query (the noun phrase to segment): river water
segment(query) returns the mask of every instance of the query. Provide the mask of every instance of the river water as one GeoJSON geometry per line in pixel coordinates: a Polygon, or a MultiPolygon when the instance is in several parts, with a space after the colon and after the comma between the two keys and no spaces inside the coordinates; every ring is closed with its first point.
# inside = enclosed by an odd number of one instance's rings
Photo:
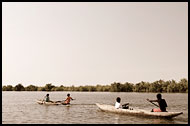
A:
{"type": "Polygon", "coordinates": [[[156,107],[150,103],[146,101],[147,98],[152,99],[156,99],[156,93],[139,93],[117,92],[64,92],[66,91],[61,92],[42,92],[38,91],[30,92],[25,91],[21,92],[9,91],[2,91],[2,123],[5,124],[188,124],[188,93],[162,93],[162,97],[166,100],[168,105],[167,110],[177,112],[183,112],[183,114],[178,116],[171,119],[149,118],[141,116],[127,115],[119,114],[104,112],[98,109],[95,103],[102,103],[107,104],[114,105],[116,97],[121,97],[121,104],[130,103],[130,107],[142,109],[149,110],[156,107]],[[50,94],[50,100],[62,100],[66,98],[67,93],[70,93],[72,97],[76,99],[76,100],[71,101],[71,106],[69,107],[62,105],[49,105],[51,106],[44,105],[39,105],[36,101],[37,99],[41,99],[48,93],[50,94]]]}

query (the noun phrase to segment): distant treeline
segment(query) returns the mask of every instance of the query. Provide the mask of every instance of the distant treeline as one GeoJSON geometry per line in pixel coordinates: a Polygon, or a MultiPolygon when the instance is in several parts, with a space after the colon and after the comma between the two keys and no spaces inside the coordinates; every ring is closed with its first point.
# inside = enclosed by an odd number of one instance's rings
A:
{"type": "Polygon", "coordinates": [[[161,80],[150,83],[141,81],[141,82],[135,84],[126,82],[125,84],[115,82],[109,85],[100,85],[92,86],[88,85],[84,86],[78,86],[76,87],[72,85],[73,86],[62,86],[64,85],[59,86],[55,86],[50,83],[45,85],[44,87],[40,87],[32,85],[25,87],[21,84],[17,84],[14,88],[12,85],[3,86],[2,89],[2,91],[87,91],[94,92],[92,91],[107,92],[174,92],[182,92],[187,93],[188,91],[188,80],[184,78],[177,82],[174,80],[165,81],[161,80]]]}

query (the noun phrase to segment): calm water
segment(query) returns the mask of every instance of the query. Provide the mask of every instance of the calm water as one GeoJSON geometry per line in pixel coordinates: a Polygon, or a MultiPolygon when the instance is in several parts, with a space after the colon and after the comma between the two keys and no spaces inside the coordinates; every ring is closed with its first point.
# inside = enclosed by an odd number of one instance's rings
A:
{"type": "Polygon", "coordinates": [[[114,105],[116,96],[122,97],[121,103],[129,102],[131,107],[149,110],[155,107],[150,103],[146,101],[146,98],[152,99],[156,99],[156,93],[132,93],[100,92],[48,92],[51,100],[61,100],[66,98],[66,94],[69,93],[72,95],[70,96],[77,99],[71,102],[72,105],[69,108],[63,105],[53,106],[40,105],[36,103],[36,99],[41,99],[48,93],[46,92],[10,92],[2,91],[2,123],[5,124],[50,124],[48,123],[55,124],[100,124],[160,124],[188,124],[188,94],[178,93],[163,93],[162,95],[164,99],[166,99],[168,106],[167,111],[181,111],[184,113],[172,119],[167,119],[151,118],[136,116],[118,114],[103,112],[98,109],[95,103],[101,103],[110,104],[114,105]]]}

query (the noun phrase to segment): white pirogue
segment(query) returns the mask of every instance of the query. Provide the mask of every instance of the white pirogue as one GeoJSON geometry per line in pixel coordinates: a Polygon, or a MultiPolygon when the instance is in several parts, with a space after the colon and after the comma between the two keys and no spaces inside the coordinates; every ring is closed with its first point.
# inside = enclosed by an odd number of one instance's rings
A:
{"type": "Polygon", "coordinates": [[[48,102],[41,100],[39,100],[35,101],[39,104],[50,105],[60,105],[62,103],[58,102],[57,103],[55,102],[48,102]]]}
{"type": "Polygon", "coordinates": [[[60,101],[55,102],[57,101],[51,102],[47,102],[40,99],[40,100],[35,101],[39,104],[44,105],[61,105],[70,106],[70,104],[65,104],[60,101]]]}
{"type": "Polygon", "coordinates": [[[109,112],[118,113],[125,114],[136,115],[147,116],[158,117],[171,118],[177,116],[181,114],[183,114],[183,112],[151,112],[146,110],[140,109],[133,109],[135,108],[131,109],[123,109],[121,108],[117,109],[112,105],[108,105],[96,103],[96,104],[100,110],[109,112]]]}

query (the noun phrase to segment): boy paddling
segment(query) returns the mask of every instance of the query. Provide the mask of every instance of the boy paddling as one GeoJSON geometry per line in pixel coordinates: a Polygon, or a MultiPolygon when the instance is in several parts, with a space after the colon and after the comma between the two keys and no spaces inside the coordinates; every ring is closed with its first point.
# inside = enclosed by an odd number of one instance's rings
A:
{"type": "Polygon", "coordinates": [[[70,104],[70,100],[76,100],[74,99],[71,97],[70,98],[70,94],[67,94],[67,99],[61,104],[70,104]]]}
{"type": "Polygon", "coordinates": [[[165,100],[166,99],[162,99],[162,95],[161,94],[157,94],[157,100],[151,100],[147,99],[147,101],[152,102],[158,102],[159,106],[159,108],[156,108],[152,109],[152,112],[168,112],[166,110],[167,104],[165,100]]]}

